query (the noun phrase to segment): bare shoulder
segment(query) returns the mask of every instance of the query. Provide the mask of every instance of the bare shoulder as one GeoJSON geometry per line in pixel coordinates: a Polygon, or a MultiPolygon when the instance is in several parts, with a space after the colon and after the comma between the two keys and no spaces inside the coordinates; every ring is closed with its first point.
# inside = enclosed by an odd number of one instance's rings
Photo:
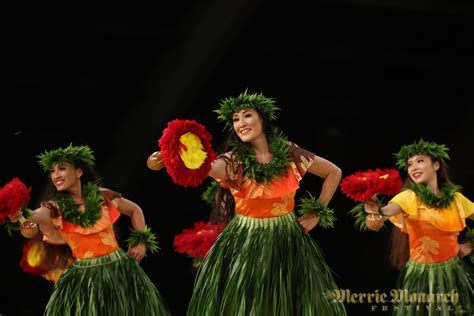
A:
{"type": "Polygon", "coordinates": [[[100,193],[107,199],[111,201],[122,198],[122,194],[116,191],[104,187],[100,187],[99,190],[100,193]]]}

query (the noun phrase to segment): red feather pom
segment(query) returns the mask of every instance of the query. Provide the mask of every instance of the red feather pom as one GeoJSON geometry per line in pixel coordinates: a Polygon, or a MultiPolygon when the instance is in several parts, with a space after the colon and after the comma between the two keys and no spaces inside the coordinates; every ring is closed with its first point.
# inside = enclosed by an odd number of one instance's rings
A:
{"type": "Polygon", "coordinates": [[[376,169],[375,172],[379,175],[379,179],[376,190],[377,194],[390,195],[394,195],[400,192],[403,185],[403,182],[397,169],[383,169],[385,170],[376,169]]]}
{"type": "Polygon", "coordinates": [[[44,262],[43,258],[46,254],[41,238],[34,238],[30,239],[23,245],[22,250],[23,254],[20,260],[20,266],[23,271],[34,275],[41,276],[47,273],[48,269],[44,262]],[[35,266],[29,265],[28,258],[31,250],[37,252],[33,255],[39,256],[36,259],[38,264],[35,266]]]}
{"type": "Polygon", "coordinates": [[[401,189],[403,184],[397,169],[378,169],[372,170],[370,169],[363,172],[360,171],[356,172],[352,175],[346,177],[341,181],[340,186],[341,189],[344,194],[355,201],[359,202],[368,200],[376,194],[391,195],[398,193],[401,189]]]}
{"type": "Polygon", "coordinates": [[[378,176],[374,175],[370,170],[366,172],[356,172],[352,175],[346,177],[341,181],[340,186],[343,193],[350,198],[356,201],[364,201],[369,199],[376,193],[375,190],[378,176]]]}
{"type": "Polygon", "coordinates": [[[194,222],[194,228],[190,229],[184,229],[181,234],[176,235],[174,239],[173,245],[178,253],[186,254],[195,259],[203,259],[207,254],[214,243],[217,237],[223,229],[224,225],[214,224],[210,222],[206,223],[202,221],[194,222]]]}
{"type": "Polygon", "coordinates": [[[211,163],[216,159],[216,155],[212,147],[211,142],[212,136],[207,131],[204,126],[193,120],[177,120],[169,122],[158,142],[161,152],[163,163],[166,168],[167,172],[175,183],[179,185],[185,186],[195,187],[201,184],[208,176],[211,167],[211,163]],[[179,141],[180,137],[189,132],[197,136],[200,140],[204,151],[206,152],[207,156],[201,166],[197,169],[188,169],[180,157],[180,152],[186,151],[186,146],[179,141]]]}
{"type": "Polygon", "coordinates": [[[0,224],[3,224],[5,219],[10,215],[16,214],[21,208],[29,203],[30,197],[31,187],[27,188],[26,185],[17,178],[15,178],[0,189],[0,224]]]}

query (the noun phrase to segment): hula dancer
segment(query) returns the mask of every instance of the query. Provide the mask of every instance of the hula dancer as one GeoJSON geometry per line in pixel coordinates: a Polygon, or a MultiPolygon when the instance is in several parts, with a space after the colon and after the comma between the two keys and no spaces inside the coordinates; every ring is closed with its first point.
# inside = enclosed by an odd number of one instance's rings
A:
{"type": "MultiPolygon", "coordinates": [[[[308,234],[318,224],[323,227],[333,227],[334,213],[327,206],[337,189],[341,176],[341,170],[333,163],[299,147],[288,140],[274,125],[278,108],[273,100],[260,94],[250,94],[246,91],[237,97],[230,97],[221,101],[220,108],[215,111],[230,133],[228,143],[230,147],[213,161],[207,174],[219,182],[220,186],[217,194],[216,209],[211,215],[211,221],[227,224],[198,269],[193,292],[188,309],[188,315],[346,315],[344,304],[332,301],[331,293],[337,286],[318,246],[308,234]],[[300,201],[298,206],[301,216],[295,215],[295,195],[303,176],[308,172],[324,179],[321,192],[317,198],[310,195],[300,201]]],[[[160,168],[160,163],[152,163],[148,166],[155,171],[160,168]]],[[[150,158],[160,161],[155,152],[150,158]]]]}
{"type": "Polygon", "coordinates": [[[377,214],[381,221],[388,219],[394,224],[390,259],[395,267],[402,269],[397,282],[398,294],[392,311],[393,315],[470,315],[474,310],[474,270],[461,258],[472,253],[472,240],[458,245],[458,235],[466,226],[466,218],[474,220],[474,204],[460,192],[460,187],[453,184],[448,176],[446,160],[450,159],[447,146],[421,140],[412,144],[403,146],[395,155],[398,167],[408,175],[404,190],[392,198],[387,205],[382,207],[373,201],[365,202],[365,209],[368,214],[377,214]]]}
{"type": "Polygon", "coordinates": [[[43,241],[52,244],[67,244],[71,250],[74,260],[60,276],[55,285],[44,314],[51,315],[169,315],[168,308],[159,292],[140,266],[139,261],[143,259],[147,250],[154,252],[159,249],[154,235],[146,225],[143,213],[140,207],[120,194],[100,186],[93,169],[95,157],[90,147],[69,145],[65,148],[60,148],[44,152],[38,156],[40,164],[49,175],[51,180],[51,195],[42,203],[40,208],[31,211],[26,221],[21,212],[10,216],[10,221],[21,221],[23,226],[27,223],[39,226],[43,241]],[[131,218],[133,229],[129,239],[127,253],[120,248],[115,236],[113,225],[122,213],[131,218]]]}

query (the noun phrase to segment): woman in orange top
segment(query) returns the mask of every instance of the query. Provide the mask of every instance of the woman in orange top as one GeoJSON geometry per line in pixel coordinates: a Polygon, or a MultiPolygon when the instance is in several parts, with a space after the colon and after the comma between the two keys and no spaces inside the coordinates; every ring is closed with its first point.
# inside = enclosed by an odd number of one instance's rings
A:
{"type": "Polygon", "coordinates": [[[459,258],[468,255],[472,250],[472,240],[458,246],[458,235],[466,226],[466,218],[474,219],[474,204],[465,197],[449,179],[445,160],[449,159],[446,146],[420,140],[412,144],[403,146],[396,155],[398,167],[407,172],[408,178],[404,190],[392,198],[386,206],[381,207],[371,200],[365,204],[366,213],[380,216],[379,220],[389,219],[396,228],[392,240],[391,260],[396,267],[403,268],[397,283],[397,290],[392,292],[394,301],[393,315],[450,315],[460,313],[472,313],[474,309],[474,273],[471,267],[459,258]]]}
{"type": "MultiPolygon", "coordinates": [[[[142,210],[137,204],[123,197],[118,193],[101,187],[93,174],[94,158],[92,150],[87,146],[70,146],[48,151],[38,156],[39,162],[49,174],[52,183],[51,196],[42,203],[41,207],[30,212],[29,221],[37,224],[45,242],[52,244],[68,244],[75,260],[58,279],[45,310],[45,315],[169,315],[168,308],[157,289],[139,265],[139,261],[145,256],[147,249],[153,252],[159,250],[154,235],[146,225],[142,210]],[[122,213],[129,216],[134,229],[128,241],[129,248],[126,253],[120,248],[115,237],[113,225],[122,213]]],[[[20,219],[21,214],[13,216],[12,221],[20,219]]]]}
{"type": "Polygon", "coordinates": [[[327,206],[336,190],[341,178],[341,170],[334,163],[305,150],[290,142],[273,125],[277,108],[273,100],[260,94],[250,94],[246,91],[237,97],[231,97],[222,101],[218,110],[218,118],[225,123],[230,132],[230,149],[214,161],[209,175],[219,182],[226,195],[220,194],[216,204],[220,208],[212,219],[229,221],[225,229],[218,237],[197,273],[193,293],[188,310],[189,315],[346,315],[344,304],[331,300],[331,293],[337,286],[318,246],[308,234],[318,223],[323,224],[324,219],[317,212],[328,211],[327,206]],[[302,177],[308,172],[324,179],[318,200],[314,199],[309,212],[297,218],[294,211],[296,192],[302,177]]]}

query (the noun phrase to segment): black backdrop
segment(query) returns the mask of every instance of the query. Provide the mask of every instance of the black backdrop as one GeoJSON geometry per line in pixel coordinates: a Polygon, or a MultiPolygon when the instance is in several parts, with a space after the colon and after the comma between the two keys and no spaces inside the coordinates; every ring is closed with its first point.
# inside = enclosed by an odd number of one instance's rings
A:
{"type": "MultiPolygon", "coordinates": [[[[17,177],[33,187],[31,207],[35,206],[45,180],[34,156],[45,150],[69,144],[87,144],[95,149],[99,170],[106,185],[142,205],[148,223],[158,235],[162,251],[142,261],[142,266],[163,294],[175,315],[183,315],[190,297],[195,273],[188,258],[173,251],[173,237],[198,220],[207,220],[209,209],[199,197],[206,185],[193,189],[175,186],[164,171],[154,172],[146,168],[146,157],[157,148],[157,141],[167,121],[177,118],[197,119],[214,135],[213,143],[217,148],[224,135],[212,112],[221,98],[239,93],[246,88],[275,98],[280,106],[279,123],[291,140],[340,166],[346,176],[358,170],[393,167],[392,153],[402,144],[422,138],[448,144],[452,157],[451,174],[454,181],[462,185],[467,196],[474,196],[471,141],[473,120],[472,99],[473,44],[471,35],[474,7],[466,2],[439,1],[428,6],[415,1],[344,1],[332,0],[310,5],[296,2],[278,4],[273,1],[236,1],[231,4],[207,1],[190,4],[160,4],[158,8],[135,5],[102,7],[5,7],[1,10],[2,20],[2,119],[0,123],[2,156],[1,183],[17,177]]],[[[338,220],[333,230],[314,229],[311,234],[323,250],[340,288],[362,293],[387,292],[393,288],[396,274],[386,260],[389,231],[358,233],[346,213],[354,204],[338,191],[330,205],[336,209],[338,220]]],[[[18,264],[21,254],[21,237],[11,238],[1,230],[2,259],[0,315],[40,315],[50,295],[52,283],[21,271],[18,264]]],[[[383,305],[347,304],[349,315],[384,315],[383,305]]],[[[301,184],[302,190],[318,193],[321,180],[308,174],[301,184]]],[[[118,224],[124,238],[128,233],[128,218],[122,218],[118,224]]]]}

